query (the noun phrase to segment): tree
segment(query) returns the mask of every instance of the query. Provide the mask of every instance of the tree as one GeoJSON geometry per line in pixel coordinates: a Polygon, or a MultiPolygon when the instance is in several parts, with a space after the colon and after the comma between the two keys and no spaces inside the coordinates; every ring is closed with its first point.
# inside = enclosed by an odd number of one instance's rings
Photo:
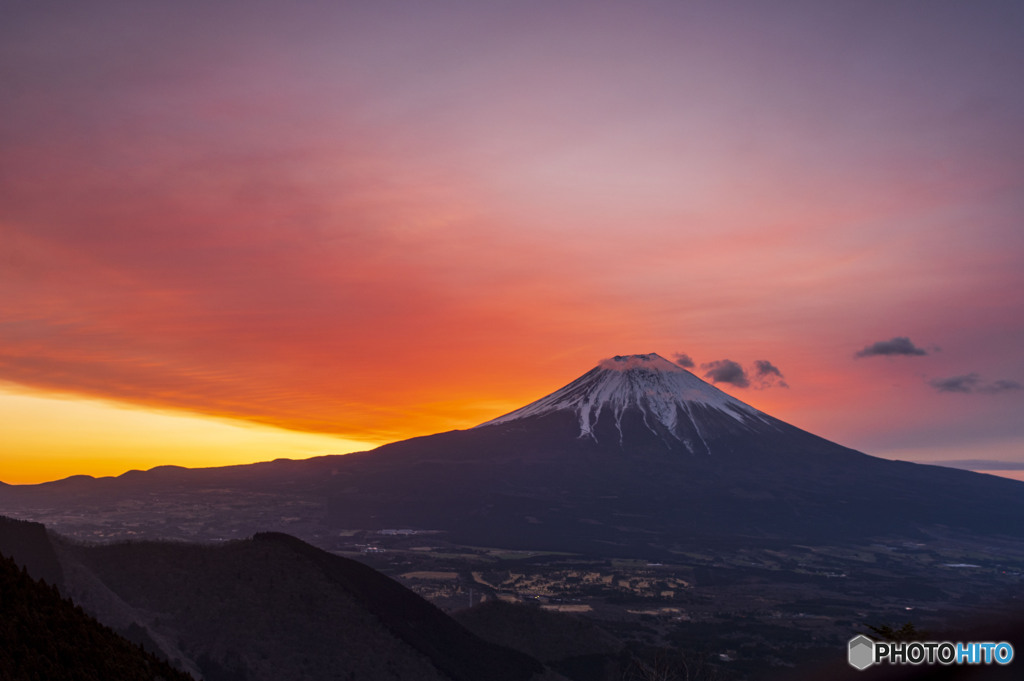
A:
{"type": "Polygon", "coordinates": [[[871,625],[865,625],[874,633],[865,635],[877,640],[896,642],[901,642],[920,641],[925,639],[925,632],[919,631],[911,622],[907,622],[897,629],[887,625],[883,625],[878,627],[871,625]]]}

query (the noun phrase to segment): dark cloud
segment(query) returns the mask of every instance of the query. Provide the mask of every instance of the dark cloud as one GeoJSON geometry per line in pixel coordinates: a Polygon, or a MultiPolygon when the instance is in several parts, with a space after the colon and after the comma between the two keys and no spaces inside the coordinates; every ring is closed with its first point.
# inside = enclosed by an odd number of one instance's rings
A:
{"type": "Polygon", "coordinates": [[[939,392],[968,393],[978,393],[993,394],[1024,389],[1024,385],[1016,381],[1005,379],[1001,379],[985,383],[977,373],[968,374],[939,379],[930,379],[929,384],[939,392]]]}
{"type": "Polygon", "coordinates": [[[781,371],[768,360],[756,360],[754,372],[760,388],[777,387],[789,388],[788,384],[785,380],[781,371]]]}
{"type": "Polygon", "coordinates": [[[701,364],[700,368],[705,371],[704,378],[710,379],[714,383],[727,383],[742,388],[754,387],[756,389],[764,389],[774,387],[788,388],[789,386],[779,368],[767,360],[756,360],[748,373],[739,363],[729,359],[724,359],[701,364]]]}
{"type": "Polygon", "coordinates": [[[867,346],[855,354],[855,357],[888,356],[904,355],[911,356],[915,356],[927,355],[927,351],[914,345],[908,337],[895,337],[886,341],[879,341],[867,346]]]}
{"type": "Polygon", "coordinates": [[[963,375],[940,379],[933,379],[929,381],[930,385],[940,392],[947,392],[970,393],[975,391],[980,380],[980,378],[976,373],[963,375]]]}
{"type": "Polygon", "coordinates": [[[743,388],[749,387],[750,384],[749,379],[744,369],[737,362],[727,359],[701,364],[701,369],[706,370],[704,377],[709,379],[716,383],[728,383],[743,388]]]}
{"type": "Polygon", "coordinates": [[[687,354],[679,352],[673,353],[673,358],[676,364],[685,368],[691,368],[695,367],[695,361],[687,354]]]}
{"type": "Polygon", "coordinates": [[[765,360],[755,360],[755,366],[757,377],[767,377],[773,375],[782,378],[781,371],[769,361],[765,360]]]}

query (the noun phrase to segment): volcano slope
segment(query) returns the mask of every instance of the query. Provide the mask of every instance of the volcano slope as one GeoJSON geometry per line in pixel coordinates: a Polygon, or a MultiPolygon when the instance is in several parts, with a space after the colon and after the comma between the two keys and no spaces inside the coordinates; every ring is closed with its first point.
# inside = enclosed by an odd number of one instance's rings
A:
{"type": "Polygon", "coordinates": [[[695,540],[767,540],[834,542],[881,536],[918,536],[923,532],[1024,536],[1024,484],[970,472],[876,458],[841,446],[787,424],[733,398],[663,358],[653,354],[610,358],[564,388],[519,410],[472,429],[407,440],[347,458],[334,470],[328,520],[337,527],[411,527],[444,529],[459,543],[611,554],[657,554],[657,549],[695,540]]]}

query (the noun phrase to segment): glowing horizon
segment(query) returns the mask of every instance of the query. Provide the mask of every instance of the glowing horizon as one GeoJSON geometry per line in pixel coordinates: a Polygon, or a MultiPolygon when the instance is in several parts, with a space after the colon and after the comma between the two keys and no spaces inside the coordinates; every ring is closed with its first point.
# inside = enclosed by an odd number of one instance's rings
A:
{"type": "Polygon", "coordinates": [[[195,415],[149,410],[106,402],[0,390],[0,410],[4,415],[5,448],[19,452],[17,459],[5,461],[1,481],[8,484],[32,484],[60,479],[74,475],[116,476],[135,469],[145,470],[162,465],[201,467],[241,464],[284,458],[299,459],[369,450],[384,442],[359,442],[331,436],[294,432],[237,421],[228,421],[195,415]],[[55,426],[52,431],[45,431],[32,421],[44,412],[55,426]]]}

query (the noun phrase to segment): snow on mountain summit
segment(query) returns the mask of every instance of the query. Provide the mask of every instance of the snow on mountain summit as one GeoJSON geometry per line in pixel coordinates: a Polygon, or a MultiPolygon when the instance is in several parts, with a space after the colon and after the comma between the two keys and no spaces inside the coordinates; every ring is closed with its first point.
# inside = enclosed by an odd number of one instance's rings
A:
{"type": "Polygon", "coordinates": [[[575,412],[579,422],[580,436],[597,439],[595,429],[602,416],[612,416],[621,437],[623,416],[629,411],[639,411],[648,429],[660,435],[666,435],[681,441],[689,441],[694,434],[702,441],[701,424],[707,422],[709,413],[727,416],[744,425],[772,420],[767,415],[714,387],[683,368],[654,353],[611,357],[602,361],[592,370],[555,392],[508,414],[487,422],[478,427],[493,425],[565,411],[575,412]]]}
{"type": "Polygon", "coordinates": [[[617,356],[603,360],[598,364],[598,368],[606,369],[614,371],[624,371],[638,368],[653,371],[686,371],[678,365],[654,353],[633,355],[617,356]]]}

